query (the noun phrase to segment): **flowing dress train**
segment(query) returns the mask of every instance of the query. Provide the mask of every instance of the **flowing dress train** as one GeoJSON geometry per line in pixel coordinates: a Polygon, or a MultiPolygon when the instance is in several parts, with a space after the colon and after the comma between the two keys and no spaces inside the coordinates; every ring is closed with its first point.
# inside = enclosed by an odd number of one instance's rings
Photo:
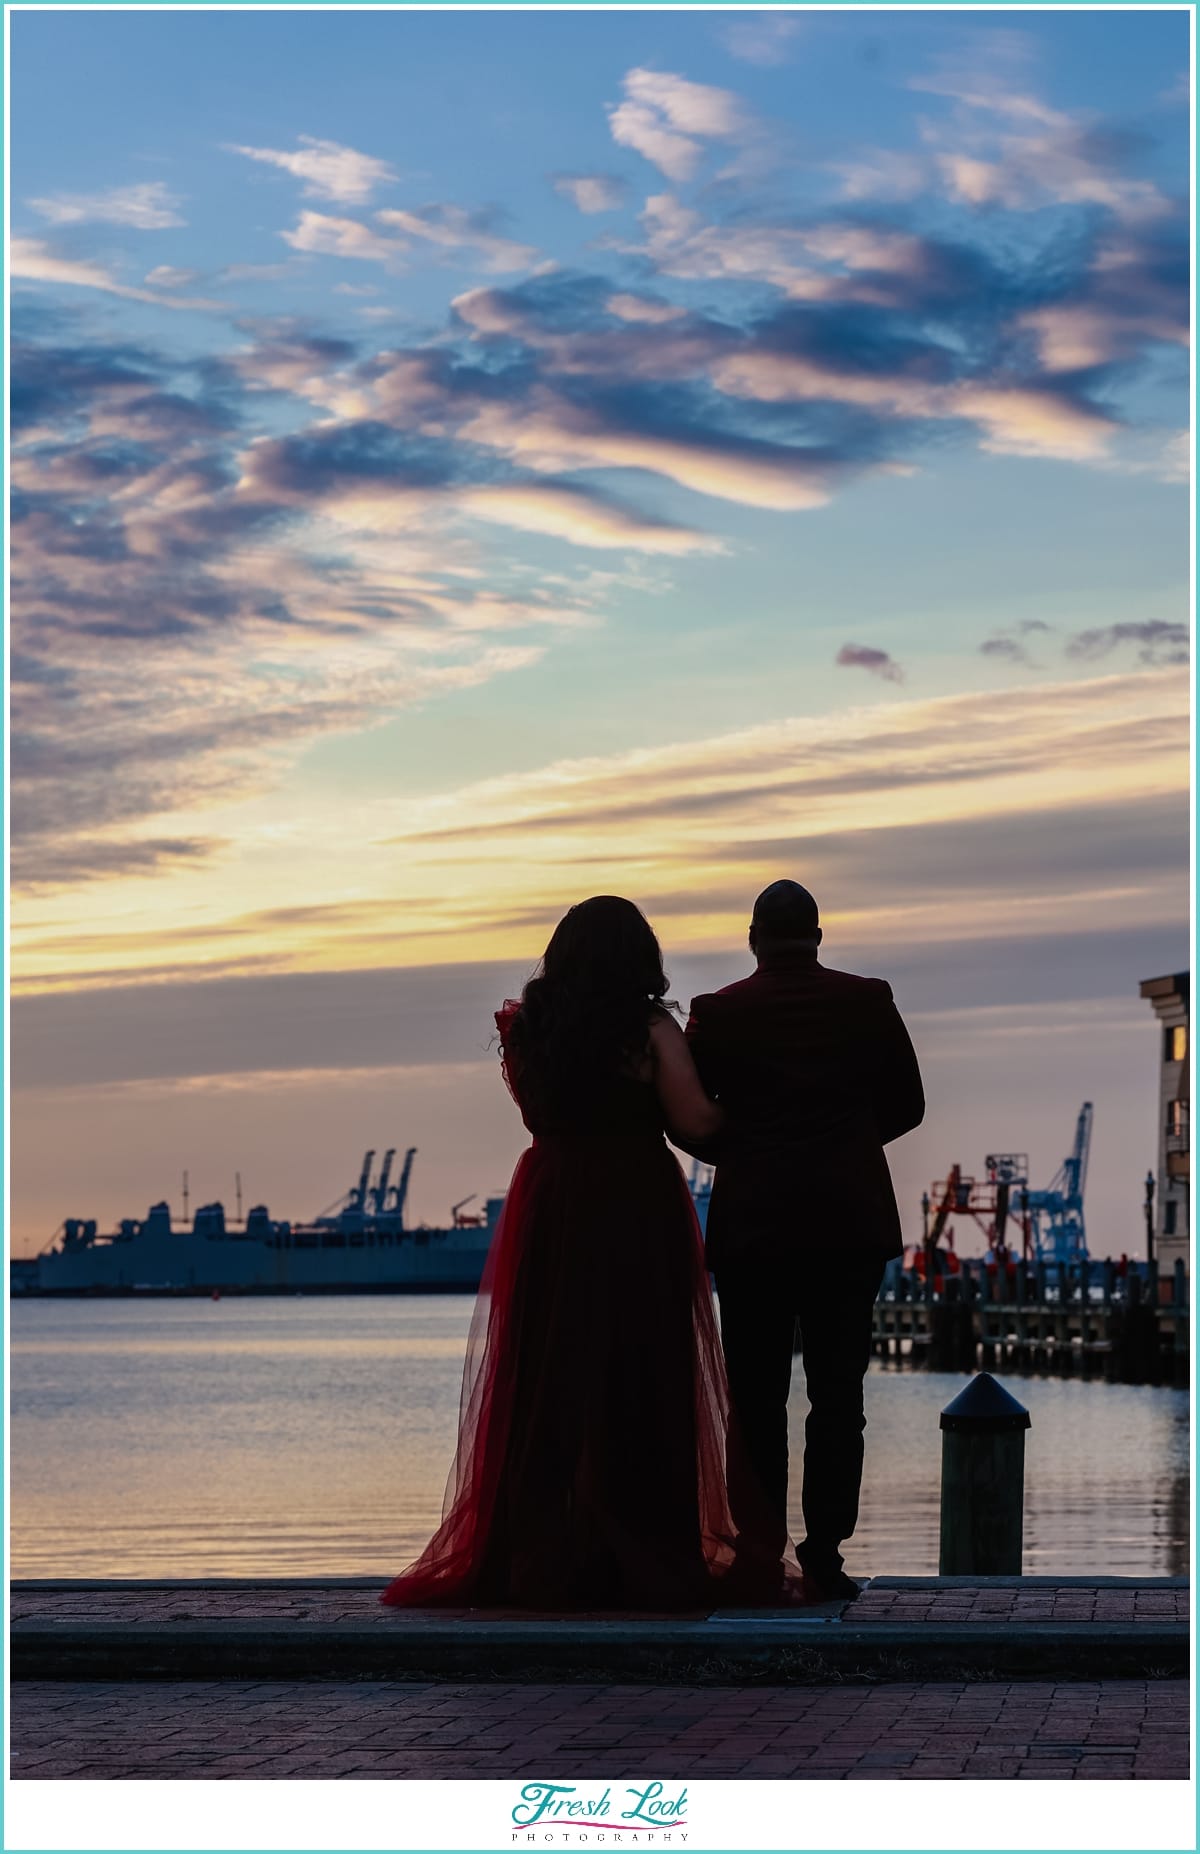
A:
{"type": "MultiPolygon", "coordinates": [[[[748,1532],[746,1494],[739,1494],[740,1536],[730,1516],[725,1469],[741,1473],[715,1313],[695,1209],[680,1166],[667,1145],[653,1085],[616,1076],[578,1125],[567,1114],[540,1118],[529,1111],[506,1063],[505,1072],[534,1140],[517,1164],[485,1266],[467,1343],[457,1445],[440,1526],[418,1560],[389,1584],[380,1600],[396,1607],[445,1604],[560,1609],[690,1609],[723,1602],[778,1603],[798,1600],[800,1569],[784,1557],[769,1520],[748,1532]]],[[[496,1014],[502,1038],[517,1007],[496,1014]]]]}

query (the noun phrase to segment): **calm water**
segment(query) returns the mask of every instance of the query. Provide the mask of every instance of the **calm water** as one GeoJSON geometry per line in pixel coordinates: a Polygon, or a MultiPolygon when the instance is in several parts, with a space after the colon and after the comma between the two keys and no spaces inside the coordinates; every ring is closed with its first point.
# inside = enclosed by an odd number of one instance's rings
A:
{"type": "MultiPolygon", "coordinates": [[[[15,1303],[12,1309],[12,1563],[14,1576],[392,1574],[416,1554],[437,1521],[453,1441],[470,1297],[295,1298],[283,1300],[15,1303]]],[[[1189,1466],[1186,1391],[1029,1379],[1011,1383],[1034,1417],[1027,1444],[1025,1569],[1031,1573],[1171,1573],[1186,1570],[1189,1466]]],[[[918,1574],[936,1571],[940,1444],[937,1416],[962,1379],[874,1369],[868,1381],[868,1450],[861,1525],[847,1557],[850,1570],[918,1574]]],[[[805,1406],[799,1368],[791,1424],[798,1438],[805,1406]]]]}

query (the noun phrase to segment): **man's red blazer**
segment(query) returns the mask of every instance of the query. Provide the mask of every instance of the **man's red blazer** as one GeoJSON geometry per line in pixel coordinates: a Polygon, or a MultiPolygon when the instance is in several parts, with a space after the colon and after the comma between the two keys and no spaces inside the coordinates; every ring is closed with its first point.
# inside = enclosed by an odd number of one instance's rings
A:
{"type": "Polygon", "coordinates": [[[883,1146],[922,1122],[924,1098],[917,1058],[887,982],[824,968],[813,954],[789,954],[771,960],[743,981],[693,999],[687,1034],[703,1085],[726,1108],[727,1124],[711,1152],[717,1166],[707,1223],[708,1263],[715,1270],[743,1256],[779,1257],[818,1245],[891,1257],[902,1252],[901,1224],[883,1146]]]}

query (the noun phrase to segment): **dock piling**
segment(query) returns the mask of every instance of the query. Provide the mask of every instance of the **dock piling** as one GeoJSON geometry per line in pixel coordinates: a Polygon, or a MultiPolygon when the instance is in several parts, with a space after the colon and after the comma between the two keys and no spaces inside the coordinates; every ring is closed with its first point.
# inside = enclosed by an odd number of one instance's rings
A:
{"type": "Polygon", "coordinates": [[[987,1372],[980,1372],[941,1413],[942,1469],[939,1575],[945,1576],[1020,1576],[1022,1564],[1024,1441],[1031,1421],[1029,1412],[987,1372]]]}

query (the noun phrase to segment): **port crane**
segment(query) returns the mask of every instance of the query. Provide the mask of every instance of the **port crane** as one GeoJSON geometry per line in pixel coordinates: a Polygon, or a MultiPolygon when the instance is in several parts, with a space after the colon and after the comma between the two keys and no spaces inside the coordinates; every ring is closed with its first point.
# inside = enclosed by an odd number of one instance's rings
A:
{"type": "Polygon", "coordinates": [[[411,1148],[406,1150],[399,1179],[392,1190],[392,1202],[386,1206],[387,1214],[395,1217],[402,1224],[414,1159],[416,1155],[417,1148],[411,1148]]]}
{"type": "Polygon", "coordinates": [[[404,1230],[403,1218],[416,1148],[406,1150],[399,1176],[395,1184],[388,1186],[396,1148],[385,1152],[377,1182],[372,1186],[370,1182],[375,1149],[368,1149],[364,1156],[358,1183],[342,1194],[315,1219],[317,1225],[362,1229],[366,1223],[382,1224],[394,1230],[404,1230]]]}
{"type": "Polygon", "coordinates": [[[970,1216],[985,1234],[998,1260],[1007,1258],[1013,1245],[1011,1227],[1026,1261],[1078,1264],[1087,1260],[1084,1196],[1093,1125],[1093,1103],[1084,1101],[1077,1117],[1072,1148],[1045,1189],[1030,1189],[1028,1155],[999,1152],[986,1156],[984,1178],[965,1174],[957,1164],[922,1197],[926,1257],[934,1255],[944,1240],[953,1249],[952,1218],[970,1216]]]}
{"type": "Polygon", "coordinates": [[[454,1228],[485,1227],[488,1218],[482,1213],[466,1213],[465,1206],[476,1201],[478,1194],[472,1193],[451,1207],[451,1223],[454,1228]]]}
{"type": "Polygon", "coordinates": [[[378,1182],[371,1192],[371,1200],[374,1213],[378,1215],[383,1212],[386,1204],[388,1180],[396,1149],[387,1149],[383,1160],[378,1182]]]}

